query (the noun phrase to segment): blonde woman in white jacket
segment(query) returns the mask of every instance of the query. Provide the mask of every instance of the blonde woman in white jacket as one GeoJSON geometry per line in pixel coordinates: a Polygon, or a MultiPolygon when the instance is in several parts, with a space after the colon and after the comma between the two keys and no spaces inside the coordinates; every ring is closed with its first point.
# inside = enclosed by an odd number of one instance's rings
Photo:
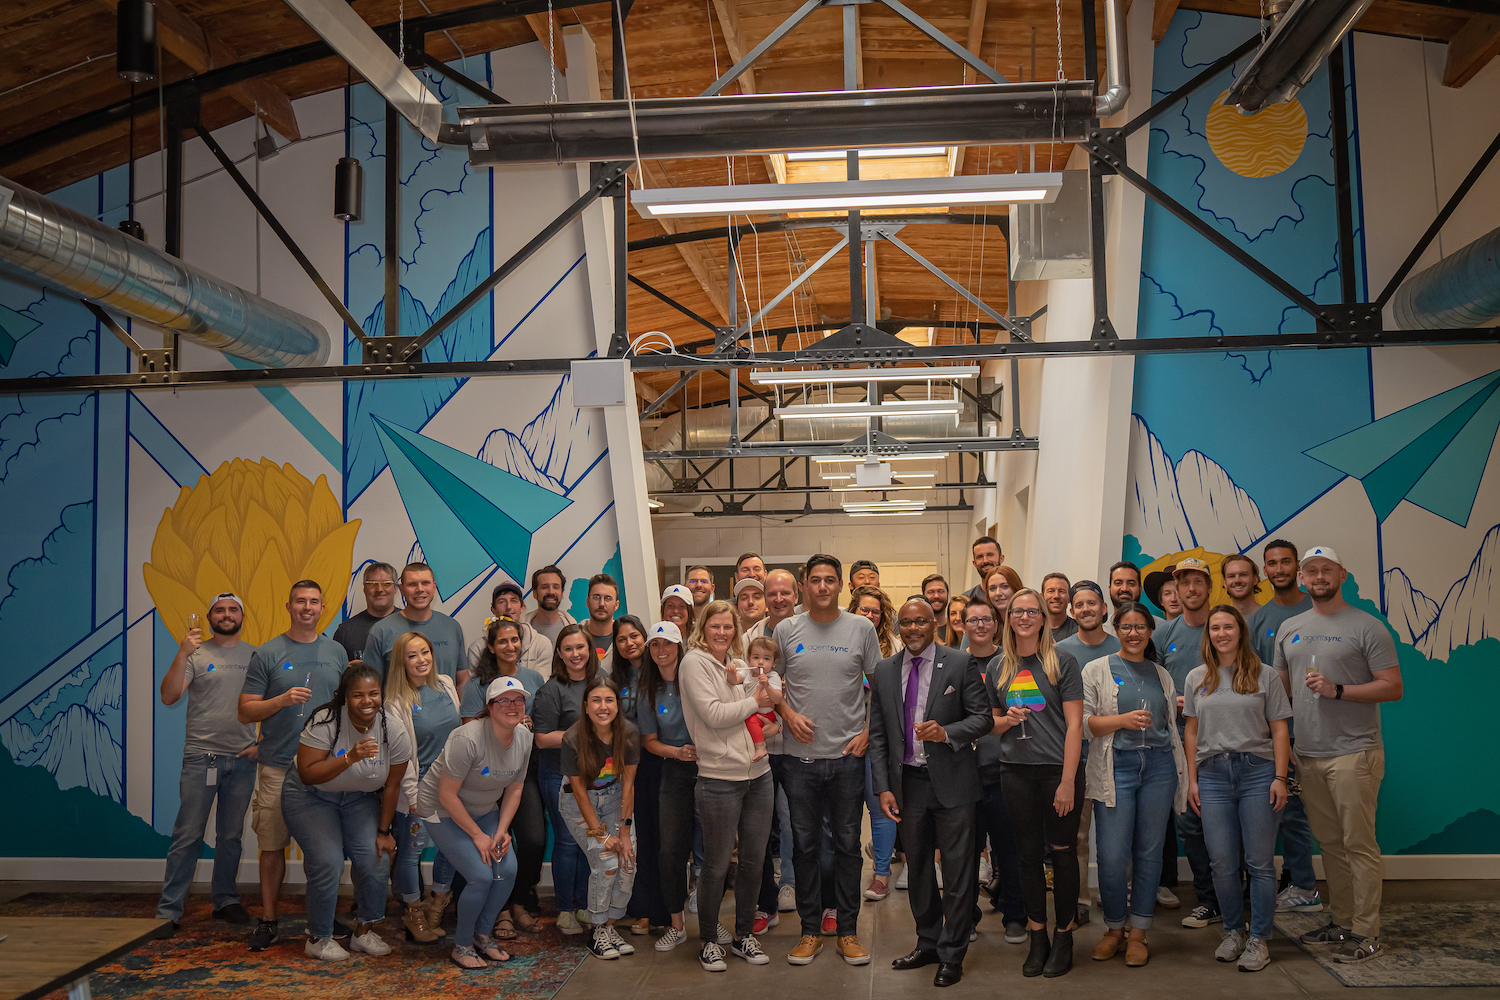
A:
{"type": "Polygon", "coordinates": [[[1145,656],[1156,621],[1142,604],[1127,601],[1115,614],[1114,623],[1120,651],[1091,661],[1083,667],[1085,732],[1092,739],[1086,773],[1086,796],[1094,801],[1100,895],[1107,931],[1092,953],[1095,961],[1108,961],[1124,947],[1127,966],[1144,966],[1149,958],[1145,933],[1151,927],[1162,863],[1162,852],[1169,814],[1186,808],[1186,762],[1175,723],[1176,690],[1169,672],[1145,656]]]}
{"type": "Polygon", "coordinates": [[[443,938],[442,917],[450,898],[454,867],[441,852],[436,857],[427,901],[421,899],[419,873],[420,859],[428,839],[415,807],[420,779],[441,753],[451,732],[461,724],[459,696],[452,679],[434,670],[435,660],[429,642],[421,633],[407,632],[398,637],[392,647],[391,664],[405,667],[391,670],[386,681],[386,710],[403,725],[415,751],[415,767],[408,767],[402,781],[393,828],[397,846],[394,880],[404,908],[403,920],[409,939],[428,944],[443,938]]]}
{"type": "Polygon", "coordinates": [[[751,715],[772,707],[780,697],[763,679],[750,684],[747,665],[743,661],[742,629],[736,608],[726,600],[711,601],[700,615],[679,670],[684,715],[697,759],[696,802],[703,832],[704,860],[698,883],[700,965],[708,972],[726,971],[723,944],[729,943],[734,954],[758,966],[769,962],[752,931],[771,819],[774,792],[768,759],[754,759],[754,744],[745,722],[751,715]],[[728,867],[738,841],[739,850],[735,887],[736,913],[732,941],[721,941],[720,927],[714,918],[721,906],[728,867]]]}

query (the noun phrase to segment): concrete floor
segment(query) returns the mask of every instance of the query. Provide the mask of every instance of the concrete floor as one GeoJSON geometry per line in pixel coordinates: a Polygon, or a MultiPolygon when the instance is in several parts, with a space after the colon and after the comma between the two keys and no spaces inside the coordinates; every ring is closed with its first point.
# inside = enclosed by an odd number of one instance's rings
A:
{"type": "MultiPolygon", "coordinates": [[[[760,939],[772,962],[755,968],[730,955],[728,973],[708,974],[697,965],[696,918],[687,916],[692,940],[671,953],[656,954],[650,937],[631,937],[638,953],[616,961],[586,960],[558,994],[556,1000],[635,1000],[699,1000],[706,990],[729,989],[737,1000],[786,1000],[812,996],[890,998],[938,995],[931,983],[934,967],[898,974],[889,963],[915,946],[914,927],[905,891],[894,891],[884,902],[863,904],[859,924],[860,939],[873,952],[871,964],[858,968],[845,965],[834,950],[834,938],[825,938],[825,951],[808,967],[790,967],[784,957],[798,936],[796,913],[782,914],[782,923],[760,939]]],[[[1151,963],[1143,969],[1127,969],[1119,956],[1107,964],[1090,961],[1089,951],[1104,931],[1099,909],[1076,936],[1074,970],[1062,979],[1024,979],[1019,972],[1026,946],[1005,944],[997,914],[988,909],[965,963],[965,980],[942,993],[942,1000],[992,996],[999,983],[1037,997],[1126,1000],[1161,1000],[1165,996],[1217,996],[1213,991],[1234,990],[1264,1000],[1303,1000],[1347,995],[1343,986],[1287,940],[1272,941],[1273,964],[1259,973],[1247,974],[1212,959],[1219,937],[1217,926],[1196,931],[1180,927],[1179,918],[1191,904],[1191,886],[1183,885],[1184,910],[1161,910],[1150,934],[1151,963]]],[[[1386,901],[1500,900],[1500,881],[1387,881],[1386,901]]],[[[0,882],[0,903],[31,892],[156,892],[159,885],[139,883],[0,882]]],[[[1361,989],[1357,1000],[1475,1000],[1476,991],[1463,988],[1361,989]]],[[[733,923],[732,897],[726,897],[723,913],[726,926],[733,923]]],[[[257,899],[255,887],[247,885],[241,889],[253,910],[257,899]]]]}
{"type": "MultiPolygon", "coordinates": [[[[914,925],[905,891],[893,891],[884,902],[863,902],[859,923],[860,939],[873,953],[870,965],[850,968],[836,955],[833,937],[825,938],[825,949],[810,966],[793,967],[784,958],[800,934],[795,913],[782,914],[782,923],[760,938],[772,964],[755,968],[730,955],[728,973],[710,975],[697,964],[696,938],[671,953],[657,954],[650,946],[651,938],[635,936],[636,954],[616,961],[588,960],[570,979],[555,1000],[590,1000],[607,994],[613,1000],[697,1000],[706,990],[729,989],[737,1000],[786,1000],[790,997],[893,998],[939,995],[931,983],[935,968],[896,973],[889,963],[915,946],[914,925]]],[[[1093,909],[1093,920],[1076,933],[1074,971],[1059,979],[1025,979],[1019,973],[1027,947],[1004,943],[997,914],[987,909],[979,938],[970,945],[963,982],[940,993],[943,1000],[994,996],[997,986],[1024,990],[1028,996],[1160,1000],[1165,996],[1213,997],[1228,989],[1264,1000],[1345,996],[1347,989],[1287,940],[1272,941],[1273,964],[1257,974],[1243,973],[1212,958],[1220,936],[1217,926],[1196,931],[1179,926],[1181,916],[1191,904],[1191,887],[1186,884],[1183,910],[1159,910],[1155,927],[1149,933],[1152,961],[1142,969],[1127,969],[1121,956],[1108,963],[1094,963],[1088,954],[1104,930],[1099,909],[1093,909]]],[[[1500,898],[1500,881],[1387,882],[1387,901],[1444,901],[1500,898]]],[[[1390,1000],[1420,995],[1422,1000],[1475,1000],[1474,990],[1461,988],[1360,989],[1359,1000],[1390,1000]]],[[[724,921],[732,927],[732,900],[726,899],[724,921]]],[[[689,930],[695,930],[695,919],[688,915],[689,930]]]]}

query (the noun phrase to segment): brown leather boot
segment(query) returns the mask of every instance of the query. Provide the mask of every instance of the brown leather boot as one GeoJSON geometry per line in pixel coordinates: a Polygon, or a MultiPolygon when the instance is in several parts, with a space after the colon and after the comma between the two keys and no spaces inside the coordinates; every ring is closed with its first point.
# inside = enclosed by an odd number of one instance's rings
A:
{"type": "Polygon", "coordinates": [[[452,898],[452,892],[435,892],[429,889],[429,894],[425,903],[428,926],[440,936],[444,934],[443,927],[443,920],[444,914],[452,898]]]}
{"type": "Polygon", "coordinates": [[[421,943],[431,943],[444,937],[441,932],[434,932],[429,925],[426,906],[420,901],[405,904],[402,920],[409,939],[421,943]]]}
{"type": "Polygon", "coordinates": [[[1124,944],[1125,934],[1124,929],[1109,929],[1095,946],[1092,952],[1092,959],[1098,961],[1108,961],[1118,954],[1124,944]]]}

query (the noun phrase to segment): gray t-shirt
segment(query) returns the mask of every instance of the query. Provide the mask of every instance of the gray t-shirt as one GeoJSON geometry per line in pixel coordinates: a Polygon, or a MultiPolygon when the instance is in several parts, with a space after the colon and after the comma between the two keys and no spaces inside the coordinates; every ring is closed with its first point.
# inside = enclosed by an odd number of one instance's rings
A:
{"type": "Polygon", "coordinates": [[[1221,753],[1250,753],[1274,761],[1274,750],[1269,722],[1291,718],[1291,706],[1279,677],[1271,667],[1262,663],[1256,692],[1247,696],[1237,693],[1233,686],[1233,668],[1219,667],[1219,684],[1211,694],[1202,693],[1208,667],[1202,664],[1188,674],[1184,691],[1184,716],[1198,718],[1197,757],[1199,761],[1221,753]]]}
{"type": "Polygon", "coordinates": [[[775,669],[784,677],[784,694],[789,706],[815,724],[813,743],[803,744],[791,739],[783,742],[783,752],[803,759],[828,759],[841,757],[847,744],[866,729],[865,674],[872,674],[881,657],[878,637],[870,620],[848,611],[840,611],[837,619],[825,625],[814,621],[810,614],[799,615],[778,624],[773,637],[782,652],[775,669]]]}
{"type": "Polygon", "coordinates": [[[437,815],[447,820],[452,815],[440,805],[439,780],[443,776],[462,781],[457,796],[471,817],[478,818],[494,811],[505,789],[525,777],[533,740],[531,732],[519,725],[515,727],[511,746],[503,747],[495,736],[491,722],[487,719],[474,719],[452,731],[442,752],[420,783],[416,806],[419,816],[437,815]]]}
{"type": "Polygon", "coordinates": [[[559,617],[555,622],[546,624],[535,618],[530,619],[528,623],[534,630],[543,635],[556,647],[557,637],[561,630],[569,624],[565,619],[559,617]]]}
{"type": "MultiPolygon", "coordinates": [[[[341,717],[337,725],[328,710],[317,712],[299,737],[301,745],[323,751],[327,757],[341,757],[364,739],[375,739],[380,747],[375,757],[359,761],[327,781],[309,787],[330,792],[374,792],[384,787],[391,766],[412,761],[413,756],[411,743],[405,728],[398,720],[387,715],[384,719],[378,713],[368,733],[359,733],[352,724],[346,707],[340,710],[341,717]]],[[[288,770],[288,782],[301,783],[296,767],[288,770]]]]}
{"type": "Polygon", "coordinates": [[[675,747],[683,747],[691,742],[676,681],[661,679],[654,697],[648,703],[643,688],[636,704],[636,724],[642,738],[653,735],[664,744],[675,747]]]}
{"type": "MultiPolygon", "coordinates": [[[[1182,615],[1169,621],[1154,633],[1152,637],[1163,666],[1168,670],[1179,692],[1183,690],[1187,674],[1195,667],[1203,663],[1202,644],[1205,625],[1191,626],[1182,615]]],[[[1184,723],[1179,719],[1179,727],[1184,723]]]]}
{"type": "Polygon", "coordinates": [[[1336,757],[1382,746],[1379,706],[1317,696],[1306,688],[1305,675],[1314,668],[1335,684],[1354,685],[1372,682],[1375,671],[1399,667],[1395,645],[1384,623],[1373,616],[1350,606],[1331,616],[1310,611],[1286,620],[1277,632],[1274,667],[1289,674],[1298,753],[1310,757],[1336,757]]]}
{"type": "Polygon", "coordinates": [[[1288,619],[1312,610],[1312,599],[1304,593],[1296,605],[1284,606],[1273,600],[1261,606],[1247,621],[1247,628],[1250,634],[1252,647],[1263,662],[1270,665],[1274,662],[1276,634],[1282,624],[1288,619]]]}
{"type": "Polygon", "coordinates": [[[1121,729],[1114,734],[1113,746],[1117,750],[1168,747],[1172,745],[1168,721],[1171,717],[1166,695],[1155,664],[1148,660],[1138,663],[1126,660],[1117,653],[1108,656],[1110,670],[1117,687],[1117,703],[1120,715],[1141,709],[1152,713],[1152,724],[1145,730],[1121,729]]]}
{"type": "Polygon", "coordinates": [[[1053,686],[1038,655],[1022,657],[1015,679],[1003,688],[999,686],[1003,669],[1003,657],[995,662],[989,688],[992,708],[1005,712],[1012,705],[1029,708],[1032,714],[1025,722],[1025,735],[1030,738],[1022,740],[1022,726],[1013,727],[999,735],[999,760],[1005,763],[1061,765],[1064,761],[1067,725],[1062,703],[1069,701],[1083,702],[1084,690],[1078,661],[1068,653],[1058,651],[1059,682],[1053,686]]]}
{"type": "MultiPolygon", "coordinates": [[[[566,731],[582,715],[582,702],[585,680],[563,683],[551,678],[542,686],[533,702],[532,710],[533,730],[537,735],[566,731]]],[[[560,748],[539,748],[538,753],[539,765],[561,774],[560,748]]]]}
{"type": "MultiPolygon", "coordinates": [[[[471,676],[464,688],[461,698],[461,713],[464,718],[473,718],[484,708],[488,685],[481,682],[477,676],[471,676]]],[[[518,667],[515,676],[529,691],[526,701],[526,713],[531,716],[536,696],[546,682],[542,676],[534,670],[524,667],[518,667]]]]}
{"type": "Polygon", "coordinates": [[[467,671],[466,652],[462,628],[456,620],[435,610],[425,622],[412,622],[398,611],[382,619],[371,628],[365,642],[363,660],[380,673],[383,681],[388,671],[391,651],[397,638],[407,632],[416,632],[424,636],[431,644],[437,671],[455,681],[460,670],[467,671]]]}
{"type": "Polygon", "coordinates": [[[310,643],[295,642],[284,633],[269,640],[253,653],[241,693],[262,696],[266,701],[277,697],[294,687],[309,686],[312,692],[309,703],[288,705],[260,722],[261,741],[258,756],[259,765],[289,768],[295,759],[299,734],[316,709],[330,701],[348,664],[347,656],[342,646],[322,634],[310,643]]]}
{"type": "Polygon", "coordinates": [[[1078,630],[1078,625],[1075,619],[1070,616],[1064,618],[1063,624],[1054,629],[1049,627],[1054,644],[1077,634],[1078,630]]]}
{"type": "Polygon", "coordinates": [[[257,647],[243,641],[230,648],[205,641],[186,661],[185,674],[187,700],[184,754],[236,755],[256,741],[256,725],[238,722],[238,701],[252,656],[257,647]]]}
{"type": "MultiPolygon", "coordinates": [[[[1079,634],[1075,634],[1057,642],[1056,647],[1059,652],[1065,652],[1073,656],[1080,666],[1080,670],[1091,661],[1118,652],[1120,648],[1120,643],[1116,636],[1106,633],[1102,641],[1096,645],[1090,645],[1084,642],[1079,634]]],[[[1080,758],[1081,762],[1087,760],[1091,741],[1087,729],[1085,729],[1080,758]]]]}

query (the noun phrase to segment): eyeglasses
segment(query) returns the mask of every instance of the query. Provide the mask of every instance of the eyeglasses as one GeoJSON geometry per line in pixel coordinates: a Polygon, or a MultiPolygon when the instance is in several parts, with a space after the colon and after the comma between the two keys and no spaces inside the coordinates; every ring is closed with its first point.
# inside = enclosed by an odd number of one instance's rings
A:
{"type": "Polygon", "coordinates": [[[1150,631],[1150,626],[1143,624],[1128,624],[1118,625],[1118,623],[1115,627],[1117,633],[1146,633],[1150,631]]]}
{"type": "Polygon", "coordinates": [[[933,619],[924,617],[916,619],[899,619],[898,624],[901,628],[910,627],[924,627],[933,623],[933,619]]]}
{"type": "Polygon", "coordinates": [[[996,620],[993,616],[975,616],[964,620],[965,624],[969,625],[980,624],[994,624],[996,620]]]}
{"type": "Polygon", "coordinates": [[[1021,608],[1023,609],[1010,609],[1008,613],[1013,618],[1036,618],[1041,616],[1042,612],[1038,609],[1021,608]]]}
{"type": "Polygon", "coordinates": [[[525,697],[497,697],[489,703],[496,704],[505,707],[525,707],[525,697]]]}
{"type": "Polygon", "coordinates": [[[587,599],[589,603],[605,603],[614,602],[619,599],[612,595],[601,595],[589,595],[587,599]]]}

